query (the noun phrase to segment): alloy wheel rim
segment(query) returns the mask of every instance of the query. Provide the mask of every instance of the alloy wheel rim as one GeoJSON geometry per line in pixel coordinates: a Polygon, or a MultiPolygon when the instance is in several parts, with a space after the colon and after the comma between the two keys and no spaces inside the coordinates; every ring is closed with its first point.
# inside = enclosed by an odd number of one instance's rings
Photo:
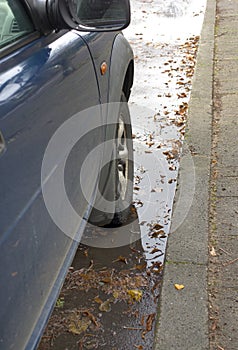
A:
{"type": "Polygon", "coordinates": [[[119,188],[118,189],[122,200],[125,200],[128,182],[128,168],[129,164],[128,155],[127,138],[125,124],[120,115],[119,119],[118,126],[117,148],[117,153],[118,159],[117,163],[118,181],[119,179],[118,184],[119,188]]]}

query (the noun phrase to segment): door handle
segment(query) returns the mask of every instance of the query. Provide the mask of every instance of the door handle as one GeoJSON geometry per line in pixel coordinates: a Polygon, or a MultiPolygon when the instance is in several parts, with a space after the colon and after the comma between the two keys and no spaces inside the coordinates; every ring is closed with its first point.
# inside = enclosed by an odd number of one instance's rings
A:
{"type": "Polygon", "coordinates": [[[0,156],[3,152],[4,154],[4,152],[6,148],[4,139],[1,132],[0,133],[0,156]]]}

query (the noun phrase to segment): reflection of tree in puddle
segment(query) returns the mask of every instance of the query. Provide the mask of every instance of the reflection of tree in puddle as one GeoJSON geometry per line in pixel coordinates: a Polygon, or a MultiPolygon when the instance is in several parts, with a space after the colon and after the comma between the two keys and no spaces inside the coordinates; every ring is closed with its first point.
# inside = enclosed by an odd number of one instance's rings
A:
{"type": "Polygon", "coordinates": [[[186,13],[187,5],[192,1],[190,0],[176,0],[172,1],[171,0],[168,4],[168,1],[164,2],[166,3],[163,12],[163,14],[168,17],[177,17],[182,16],[186,13]]]}

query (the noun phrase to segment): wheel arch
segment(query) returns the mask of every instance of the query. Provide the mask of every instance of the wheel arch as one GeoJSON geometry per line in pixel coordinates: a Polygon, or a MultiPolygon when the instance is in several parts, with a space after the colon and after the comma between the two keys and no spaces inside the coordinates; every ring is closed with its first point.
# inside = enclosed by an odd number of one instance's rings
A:
{"type": "Polygon", "coordinates": [[[114,41],[112,49],[112,53],[110,63],[109,87],[108,102],[120,102],[121,91],[123,91],[125,96],[127,100],[129,100],[131,89],[133,84],[134,74],[134,60],[132,48],[121,32],[116,37],[114,41]]]}

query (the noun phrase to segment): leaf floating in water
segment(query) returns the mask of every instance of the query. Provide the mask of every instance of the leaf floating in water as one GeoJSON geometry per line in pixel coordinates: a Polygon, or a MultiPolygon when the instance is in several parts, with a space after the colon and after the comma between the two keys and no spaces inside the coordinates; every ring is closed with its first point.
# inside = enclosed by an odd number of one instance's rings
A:
{"type": "Polygon", "coordinates": [[[136,269],[140,270],[144,270],[146,268],[147,264],[145,262],[144,264],[138,265],[135,266],[136,269]]]}
{"type": "Polygon", "coordinates": [[[90,325],[91,324],[91,320],[84,318],[81,319],[77,314],[73,314],[71,318],[71,321],[69,325],[69,332],[73,333],[78,335],[86,331],[90,325]]]}
{"type": "Polygon", "coordinates": [[[151,230],[159,230],[163,228],[163,226],[157,223],[156,223],[152,225],[151,230]]]}
{"type": "Polygon", "coordinates": [[[158,230],[160,231],[153,232],[151,236],[153,238],[157,238],[157,237],[165,234],[166,233],[162,230],[158,230]]]}
{"type": "Polygon", "coordinates": [[[154,187],[156,188],[152,188],[151,191],[153,193],[159,193],[163,192],[163,188],[162,188],[154,187]]]}
{"type": "Polygon", "coordinates": [[[155,247],[156,248],[152,248],[154,249],[150,252],[150,254],[154,254],[158,252],[162,252],[161,251],[160,249],[155,247]]]}

